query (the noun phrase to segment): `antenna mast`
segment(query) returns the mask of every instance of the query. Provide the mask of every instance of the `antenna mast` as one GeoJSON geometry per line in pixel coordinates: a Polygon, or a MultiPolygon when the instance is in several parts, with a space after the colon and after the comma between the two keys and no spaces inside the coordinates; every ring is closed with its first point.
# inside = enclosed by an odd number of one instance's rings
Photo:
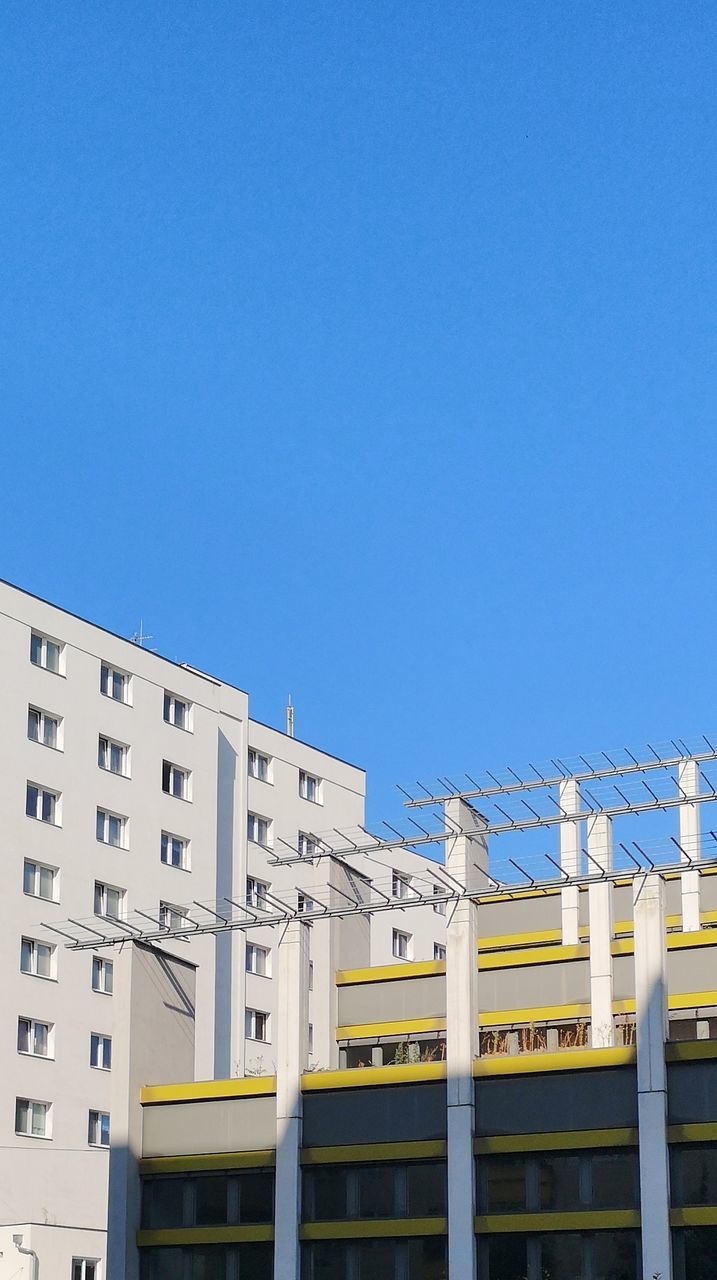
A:
{"type": "Polygon", "coordinates": [[[286,710],[286,732],[289,737],[294,737],[294,708],[292,704],[292,698],[290,693],[289,695],[286,710]]]}

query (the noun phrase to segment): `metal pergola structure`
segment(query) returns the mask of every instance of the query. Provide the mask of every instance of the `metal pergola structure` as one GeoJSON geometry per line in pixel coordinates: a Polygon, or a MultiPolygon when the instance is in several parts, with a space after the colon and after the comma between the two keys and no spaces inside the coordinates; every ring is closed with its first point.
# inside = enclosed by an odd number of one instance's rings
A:
{"type": "Polygon", "coordinates": [[[280,897],[268,890],[243,902],[232,898],[186,904],[167,919],[156,912],[136,910],[121,918],[94,915],[43,926],[62,936],[68,949],[82,950],[116,946],[130,940],[153,943],[283,924],[297,917],[314,922],[330,918],[453,904],[468,897],[484,902],[498,896],[516,897],[527,890],[552,891],[572,885],[583,886],[603,880],[629,879],[651,872],[674,874],[717,867],[717,832],[707,829],[692,848],[672,835],[655,840],[617,844],[614,870],[606,871],[582,848],[582,869],[570,875],[549,852],[530,856],[529,868],[509,857],[504,875],[482,872],[487,884],[476,894],[454,879],[440,860],[394,882],[392,867],[380,859],[398,849],[417,851],[443,848],[458,837],[485,837],[570,825],[574,827],[597,817],[619,818],[717,801],[717,790],[706,770],[717,758],[717,750],[705,736],[691,744],[680,738],[638,754],[625,748],[569,760],[553,759],[548,767],[529,766],[532,775],[523,779],[516,770],[485,774],[486,785],[466,774],[470,786],[462,791],[446,778],[437,781],[450,789],[433,792],[420,784],[423,796],[412,796],[401,787],[407,811],[463,801],[471,821],[463,825],[443,811],[433,815],[439,824],[433,830],[408,816],[418,834],[405,833],[385,822],[390,835],[382,838],[363,827],[318,833],[310,856],[281,841],[285,854],[267,850],[270,862],[277,866],[305,865],[308,869],[328,858],[344,870],[341,888],[327,882],[294,888],[280,897]],[[701,789],[686,791],[680,782],[681,768],[688,763],[699,767],[701,789]],[[564,807],[564,784],[572,783],[580,806],[564,807]]]}

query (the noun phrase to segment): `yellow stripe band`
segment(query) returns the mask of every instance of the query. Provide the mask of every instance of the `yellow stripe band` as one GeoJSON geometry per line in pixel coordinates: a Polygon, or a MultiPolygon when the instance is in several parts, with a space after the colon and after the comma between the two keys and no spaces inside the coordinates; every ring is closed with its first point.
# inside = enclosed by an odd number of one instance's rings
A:
{"type": "Polygon", "coordinates": [[[276,1093],[276,1078],[267,1076],[193,1082],[178,1084],[144,1086],[140,1090],[140,1100],[143,1105],[177,1102],[235,1098],[239,1097],[272,1095],[276,1093]]]}
{"type": "Polygon", "coordinates": [[[711,1122],[679,1125],[670,1125],[667,1129],[667,1139],[669,1143],[710,1142],[717,1142],[717,1123],[711,1122]]]}
{"type": "Polygon", "coordinates": [[[301,1153],[301,1165],[317,1165],[362,1162],[398,1161],[428,1159],[445,1159],[447,1152],[447,1143],[442,1140],[397,1142],[375,1144],[360,1144],[345,1146],[304,1148],[301,1153]]]}
{"type": "Polygon", "coordinates": [[[666,1061],[672,1062],[702,1060],[717,1058],[717,1041],[687,1041],[685,1042],[671,1042],[665,1045],[666,1061]]]}
{"type": "Polygon", "coordinates": [[[617,1230],[628,1228],[640,1228],[640,1213],[634,1210],[582,1211],[560,1213],[554,1212],[485,1215],[475,1218],[475,1229],[478,1234],[534,1232],[549,1231],[617,1230]]]}
{"type": "Polygon", "coordinates": [[[638,1145],[638,1128],[618,1128],[577,1131],[552,1132],[518,1135],[497,1135],[477,1138],[474,1142],[474,1153],[479,1154],[516,1153],[556,1150],[579,1150],[597,1148],[630,1147],[638,1145]]]}
{"type": "Polygon", "coordinates": [[[337,1071],[306,1073],[301,1077],[302,1092],[368,1087],[409,1083],[419,1083],[435,1081],[442,1081],[446,1079],[446,1065],[442,1063],[417,1063],[401,1066],[373,1067],[359,1068],[337,1071]]]}
{"type": "Polygon", "coordinates": [[[504,1027],[525,1023],[571,1019],[590,1016],[590,1003],[543,1006],[484,1012],[479,1013],[479,1025],[486,1028],[493,1027],[504,1027]]]}
{"type": "Polygon", "coordinates": [[[337,986],[351,985],[420,978],[444,974],[446,969],[445,961],[426,961],[370,967],[350,970],[337,971],[335,980],[337,986]]]}
{"type": "Polygon", "coordinates": [[[138,1230],[136,1239],[138,1247],[174,1246],[198,1244],[224,1244],[267,1241],[274,1240],[274,1225],[262,1225],[244,1226],[234,1225],[230,1226],[164,1229],[154,1230],[138,1230]]]}
{"type": "Polygon", "coordinates": [[[500,953],[484,955],[479,952],[478,959],[479,971],[547,964],[570,961],[585,960],[589,959],[589,948],[586,943],[567,946],[546,946],[514,950],[506,954],[500,953]]]}
{"type": "Polygon", "coordinates": [[[139,1170],[142,1175],[169,1173],[196,1172],[214,1170],[230,1170],[246,1168],[268,1168],[274,1166],[276,1154],[274,1148],[254,1151],[165,1157],[148,1157],[139,1160],[139,1170]]]}
{"type": "Polygon", "coordinates": [[[351,1221],[308,1223],[300,1227],[300,1240],[359,1239],[423,1236],[438,1236],[447,1234],[447,1218],[424,1218],[422,1219],[391,1219],[364,1221],[351,1221]]]}
{"type": "Polygon", "coordinates": [[[360,1024],[353,1024],[336,1027],[336,1040],[377,1037],[384,1035],[445,1031],[446,1023],[445,1014],[432,1017],[408,1019],[391,1022],[360,1024]]]}
{"type": "Polygon", "coordinates": [[[553,1053],[539,1053],[531,1055],[485,1057],[475,1060],[473,1066],[473,1076],[481,1077],[561,1071],[566,1071],[634,1065],[636,1061],[636,1049],[630,1046],[613,1048],[564,1050],[553,1053]]]}
{"type": "Polygon", "coordinates": [[[702,1206],[698,1207],[688,1207],[670,1210],[669,1218],[671,1227],[703,1226],[717,1225],[717,1206],[702,1206]]]}

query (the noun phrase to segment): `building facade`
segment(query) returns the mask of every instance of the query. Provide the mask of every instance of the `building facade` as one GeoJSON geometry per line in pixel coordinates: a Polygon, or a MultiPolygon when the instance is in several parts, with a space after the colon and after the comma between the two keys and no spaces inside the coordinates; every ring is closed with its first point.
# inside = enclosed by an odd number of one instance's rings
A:
{"type": "MultiPolygon", "coordinates": [[[[110,921],[131,941],[139,914],[167,929],[192,919],[196,904],[236,900],[251,910],[265,893],[285,897],[293,908],[300,893],[328,894],[332,873],[330,860],[311,859],[319,832],[364,823],[364,771],[250,719],[247,693],[184,665],[178,665],[12,586],[0,582],[1,707],[0,808],[6,925],[0,937],[3,1103],[0,1127],[0,1276],[15,1275],[32,1232],[44,1274],[68,1280],[106,1280],[108,1153],[116,1111],[129,1095],[128,1065],[117,1060],[118,1009],[124,1000],[118,952],[110,949],[67,951],[68,936],[100,937],[110,921]],[[290,848],[306,854],[306,866],[274,866],[274,854],[290,848]]],[[[193,968],[193,1064],[182,1072],[197,1080],[274,1072],[276,1004],[275,939],[259,926],[256,931],[186,939],[178,946],[193,968]]],[[[371,941],[326,930],[316,933],[307,1021],[313,1063],[330,1067],[336,1055],[333,971],[356,955],[369,961],[371,941]]],[[[443,920],[438,915],[422,928],[414,943],[431,954],[443,933],[443,920]]],[[[373,955],[389,960],[381,950],[395,928],[388,923],[373,955]]],[[[402,864],[419,874],[422,860],[402,855],[402,864]]]]}

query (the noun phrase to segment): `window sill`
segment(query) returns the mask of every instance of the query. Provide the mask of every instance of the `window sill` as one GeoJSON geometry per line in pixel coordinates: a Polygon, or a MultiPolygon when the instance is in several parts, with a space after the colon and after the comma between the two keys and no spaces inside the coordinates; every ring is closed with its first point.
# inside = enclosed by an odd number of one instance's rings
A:
{"type": "Polygon", "coordinates": [[[39,818],[35,815],[29,814],[24,815],[30,819],[30,820],[38,822],[41,826],[58,829],[62,829],[62,823],[58,822],[51,822],[45,819],[39,818]]]}
{"type": "Polygon", "coordinates": [[[111,992],[104,991],[98,988],[92,987],[92,992],[95,994],[100,994],[107,997],[112,997],[113,993],[111,992]]]}
{"type": "Polygon", "coordinates": [[[260,1044],[266,1047],[271,1045],[271,1041],[263,1040],[258,1040],[253,1037],[249,1036],[245,1036],[245,1040],[253,1043],[260,1044]]]}
{"type": "Polygon", "coordinates": [[[251,773],[247,773],[248,779],[259,782],[265,785],[273,787],[274,784],[272,779],[258,777],[258,776],[251,773]]]}
{"type": "Polygon", "coordinates": [[[113,697],[113,695],[104,692],[100,689],[100,696],[102,696],[116,704],[131,707],[133,705],[130,701],[113,697]]]}
{"type": "Polygon", "coordinates": [[[106,1073],[110,1073],[111,1069],[110,1067],[103,1067],[98,1064],[94,1064],[90,1063],[90,1069],[101,1071],[106,1073]]]}
{"type": "Polygon", "coordinates": [[[34,744],[56,752],[63,755],[63,748],[52,744],[43,742],[38,739],[33,738],[28,735],[28,741],[34,744]]]}
{"type": "Polygon", "coordinates": [[[98,762],[98,768],[104,773],[118,778],[122,778],[126,780],[131,780],[131,774],[126,774],[111,769],[101,765],[98,762]]]}
{"type": "Polygon", "coordinates": [[[173,870],[178,870],[188,874],[191,874],[191,867],[187,866],[183,866],[160,859],[161,865],[173,870]]]}
{"type": "Polygon", "coordinates": [[[108,848],[115,849],[119,851],[126,852],[130,852],[130,846],[128,845],[115,844],[109,841],[96,837],[97,842],[108,848]]]}
{"type": "Polygon", "coordinates": [[[23,890],[23,895],[39,901],[43,901],[51,905],[60,905],[60,899],[48,898],[44,897],[43,895],[31,893],[27,891],[23,890]]]}
{"type": "Polygon", "coordinates": [[[34,663],[31,661],[30,665],[37,670],[41,670],[56,677],[63,679],[67,678],[65,672],[57,672],[39,663],[34,663]]]}
{"type": "Polygon", "coordinates": [[[56,1061],[54,1055],[47,1055],[35,1054],[31,1052],[18,1049],[17,1052],[20,1056],[52,1062],[56,1061]]]}
{"type": "Polygon", "coordinates": [[[162,794],[166,795],[169,798],[180,801],[184,803],[191,804],[193,800],[189,797],[175,795],[175,794],[162,788],[162,794]]]}
{"type": "Polygon", "coordinates": [[[51,1135],[30,1134],[18,1131],[15,1131],[15,1136],[36,1141],[44,1141],[48,1142],[52,1141],[51,1135]]]}
{"type": "Polygon", "coordinates": [[[300,794],[299,798],[318,807],[323,807],[323,800],[313,800],[306,796],[300,794]]]}
{"type": "Polygon", "coordinates": [[[23,976],[27,976],[39,979],[39,980],[51,982],[56,982],[59,980],[54,976],[38,974],[27,971],[21,969],[20,971],[23,976]]]}
{"type": "Polygon", "coordinates": [[[110,1148],[110,1143],[105,1144],[101,1143],[94,1143],[88,1142],[88,1146],[93,1149],[104,1150],[109,1152],[110,1148]]]}
{"type": "Polygon", "coordinates": [[[193,728],[181,726],[176,724],[170,720],[163,717],[163,721],[168,727],[176,729],[181,732],[191,735],[193,734],[193,728]]]}
{"type": "Polygon", "coordinates": [[[271,980],[272,975],[267,973],[261,974],[249,969],[245,970],[246,975],[259,978],[266,980],[271,980]]]}

